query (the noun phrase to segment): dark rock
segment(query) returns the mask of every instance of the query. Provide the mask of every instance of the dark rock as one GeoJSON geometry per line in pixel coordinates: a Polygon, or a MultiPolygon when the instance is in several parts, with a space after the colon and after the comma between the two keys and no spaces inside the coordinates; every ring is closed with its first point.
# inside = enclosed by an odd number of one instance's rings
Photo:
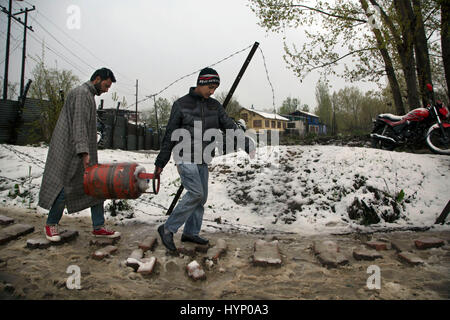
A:
{"type": "Polygon", "coordinates": [[[78,231],[70,230],[62,230],[64,231],[60,232],[61,241],[59,242],[64,243],[69,242],[75,239],[79,235],[78,231]]]}
{"type": "Polygon", "coordinates": [[[26,244],[27,246],[27,248],[34,249],[44,249],[49,247],[52,243],[48,239],[44,238],[37,238],[35,239],[28,239],[26,244]]]}
{"type": "Polygon", "coordinates": [[[388,243],[380,241],[372,240],[374,241],[369,241],[365,243],[368,247],[375,249],[378,251],[382,250],[386,250],[388,249],[387,244],[388,243]]]}
{"type": "Polygon", "coordinates": [[[410,252],[401,252],[399,253],[398,254],[398,258],[399,257],[401,261],[406,262],[411,265],[419,265],[424,263],[423,260],[418,257],[414,254],[410,252]]]}
{"type": "Polygon", "coordinates": [[[444,246],[445,244],[444,240],[437,238],[432,237],[428,238],[423,238],[416,240],[415,241],[415,246],[419,249],[437,248],[438,247],[444,246]]]}
{"type": "Polygon", "coordinates": [[[0,215],[0,225],[8,225],[14,223],[14,219],[6,216],[0,215]]]}
{"type": "Polygon", "coordinates": [[[371,261],[379,258],[383,258],[383,256],[375,251],[376,252],[373,251],[361,249],[355,249],[353,252],[353,257],[357,260],[362,260],[371,261]]]}
{"type": "Polygon", "coordinates": [[[3,244],[15,239],[16,239],[23,235],[30,233],[34,231],[34,227],[30,225],[22,224],[13,224],[13,225],[3,228],[5,229],[0,230],[0,244],[3,244]]]}

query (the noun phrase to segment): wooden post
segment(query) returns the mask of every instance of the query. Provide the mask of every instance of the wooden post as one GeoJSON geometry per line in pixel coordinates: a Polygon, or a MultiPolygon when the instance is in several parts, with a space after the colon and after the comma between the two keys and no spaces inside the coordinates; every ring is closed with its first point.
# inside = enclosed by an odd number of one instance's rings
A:
{"type": "Polygon", "coordinates": [[[444,224],[447,217],[450,211],[450,200],[449,200],[446,206],[443,210],[439,217],[436,220],[435,224],[444,224]]]}

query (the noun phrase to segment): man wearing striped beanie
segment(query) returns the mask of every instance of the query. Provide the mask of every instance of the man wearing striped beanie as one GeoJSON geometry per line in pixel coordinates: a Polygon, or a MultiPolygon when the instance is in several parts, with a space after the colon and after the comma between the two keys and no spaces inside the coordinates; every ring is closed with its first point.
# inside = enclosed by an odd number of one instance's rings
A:
{"type": "Polygon", "coordinates": [[[203,97],[203,98],[207,99],[213,94],[220,84],[220,78],[217,72],[213,68],[206,67],[200,71],[197,81],[197,86],[194,91],[203,97]]]}
{"type": "Polygon", "coordinates": [[[205,151],[211,141],[203,137],[204,133],[211,129],[220,129],[224,131],[228,129],[239,129],[234,120],[229,117],[221,104],[215,99],[211,97],[220,84],[219,74],[213,69],[208,67],[201,70],[197,79],[197,86],[190,88],[189,93],[174,102],[159,153],[155,161],[155,176],[159,176],[170,159],[174,149],[178,151],[173,155],[181,180],[186,192],[165,223],[158,227],[158,232],[163,243],[169,251],[177,251],[173,236],[183,224],[184,226],[183,233],[181,237],[182,242],[191,242],[204,245],[208,244],[209,240],[199,236],[201,229],[205,204],[208,196],[208,181],[209,177],[208,164],[212,159],[205,157],[205,151]],[[189,143],[183,138],[181,142],[176,142],[177,138],[172,140],[172,134],[179,132],[179,128],[190,135],[189,143]],[[179,144],[187,144],[186,149],[177,150],[179,144]],[[200,135],[194,132],[200,128],[200,135]]]}

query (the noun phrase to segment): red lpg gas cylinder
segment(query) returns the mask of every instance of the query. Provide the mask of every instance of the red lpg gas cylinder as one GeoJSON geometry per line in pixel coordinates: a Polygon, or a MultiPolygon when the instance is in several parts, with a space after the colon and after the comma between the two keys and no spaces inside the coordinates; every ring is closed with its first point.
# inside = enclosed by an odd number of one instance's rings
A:
{"type": "Polygon", "coordinates": [[[112,164],[97,164],[86,169],[84,175],[84,191],[86,194],[96,198],[105,199],[135,199],[145,192],[148,187],[148,179],[153,179],[153,190],[156,195],[159,191],[160,182],[159,179],[155,179],[154,175],[150,173],[145,173],[145,168],[135,163],[114,163],[112,164]]]}

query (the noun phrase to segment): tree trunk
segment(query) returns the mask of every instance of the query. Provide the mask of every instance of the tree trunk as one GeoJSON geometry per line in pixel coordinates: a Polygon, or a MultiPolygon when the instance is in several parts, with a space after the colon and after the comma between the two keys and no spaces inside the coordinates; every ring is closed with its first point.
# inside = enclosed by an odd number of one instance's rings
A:
{"type": "MultiPolygon", "coordinates": [[[[412,0],[413,9],[410,10],[413,15],[412,19],[415,23],[415,28],[414,41],[415,51],[417,66],[417,73],[419,81],[419,85],[420,93],[423,105],[426,106],[429,102],[429,93],[426,87],[426,84],[432,84],[432,79],[429,55],[428,45],[423,21],[422,16],[421,5],[420,0],[412,0]]],[[[408,5],[409,5],[409,1],[405,1],[408,5]]]]}
{"type": "Polygon", "coordinates": [[[450,101],[450,3],[446,0],[441,0],[441,38],[442,54],[445,76],[447,87],[447,94],[450,101]]]}
{"type": "MultiPolygon", "coordinates": [[[[377,46],[383,59],[389,83],[392,93],[397,114],[401,115],[405,114],[405,111],[402,98],[401,93],[400,87],[394,69],[392,60],[386,47],[384,39],[379,29],[373,28],[372,30],[374,33],[377,42],[377,46]]],[[[366,0],[360,0],[361,5],[364,11],[368,13],[368,4],[366,0]]]]}
{"type": "Polygon", "coordinates": [[[411,7],[410,0],[394,0],[394,5],[399,18],[399,23],[402,36],[400,41],[396,41],[397,48],[405,78],[407,89],[407,98],[410,110],[417,108],[421,105],[417,86],[416,65],[414,57],[414,37],[415,31],[414,26],[413,15],[411,7]]]}

